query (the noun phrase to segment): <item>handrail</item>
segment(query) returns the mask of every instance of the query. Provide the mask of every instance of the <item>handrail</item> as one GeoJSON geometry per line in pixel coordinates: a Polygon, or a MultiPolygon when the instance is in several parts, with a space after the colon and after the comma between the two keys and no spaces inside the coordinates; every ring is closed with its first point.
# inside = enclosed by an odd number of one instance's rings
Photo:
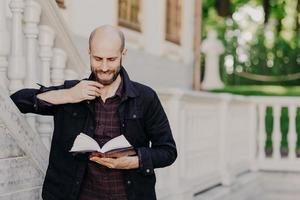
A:
{"type": "Polygon", "coordinates": [[[70,30],[68,30],[67,25],[60,13],[57,5],[55,1],[43,0],[37,0],[37,2],[41,5],[42,9],[42,13],[41,24],[47,24],[51,26],[54,30],[56,33],[56,37],[55,46],[62,47],[66,52],[68,56],[68,59],[67,68],[75,69],[79,75],[84,74],[85,70],[85,65],[75,45],[74,44],[70,35],[70,30]]]}

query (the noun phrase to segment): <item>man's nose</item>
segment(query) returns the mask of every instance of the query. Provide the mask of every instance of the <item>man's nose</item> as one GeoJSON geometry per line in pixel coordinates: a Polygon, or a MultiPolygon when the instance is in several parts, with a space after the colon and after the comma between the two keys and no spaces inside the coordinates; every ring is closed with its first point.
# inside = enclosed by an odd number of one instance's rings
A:
{"type": "Polygon", "coordinates": [[[108,71],[108,68],[107,61],[104,59],[101,64],[101,70],[104,71],[108,71]]]}

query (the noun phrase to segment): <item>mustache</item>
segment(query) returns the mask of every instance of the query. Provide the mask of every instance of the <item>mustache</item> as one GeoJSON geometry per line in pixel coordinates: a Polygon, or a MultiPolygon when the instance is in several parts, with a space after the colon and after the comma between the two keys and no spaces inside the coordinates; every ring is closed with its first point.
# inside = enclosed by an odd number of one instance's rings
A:
{"type": "Polygon", "coordinates": [[[104,71],[100,69],[96,69],[98,70],[94,70],[94,73],[102,73],[106,74],[113,73],[116,71],[114,70],[110,70],[104,71]]]}

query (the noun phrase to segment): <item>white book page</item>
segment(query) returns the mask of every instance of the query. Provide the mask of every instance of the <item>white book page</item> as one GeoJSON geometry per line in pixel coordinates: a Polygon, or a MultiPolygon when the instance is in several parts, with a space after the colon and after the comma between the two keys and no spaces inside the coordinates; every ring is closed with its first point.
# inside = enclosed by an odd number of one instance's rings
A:
{"type": "Polygon", "coordinates": [[[101,149],[97,142],[94,139],[87,135],[83,133],[80,133],[76,138],[70,151],[71,152],[90,152],[97,151],[103,153],[115,149],[131,147],[131,145],[127,140],[124,135],[121,135],[112,139],[106,143],[105,144],[101,149]]]}
{"type": "Polygon", "coordinates": [[[102,148],[100,152],[104,153],[114,149],[124,148],[131,147],[131,145],[127,140],[124,135],[121,135],[112,139],[106,143],[105,144],[102,148]]]}
{"type": "Polygon", "coordinates": [[[71,152],[88,152],[99,151],[100,153],[100,148],[97,142],[92,138],[85,134],[81,133],[76,137],[76,138],[73,144],[73,146],[70,151],[71,152]]]}

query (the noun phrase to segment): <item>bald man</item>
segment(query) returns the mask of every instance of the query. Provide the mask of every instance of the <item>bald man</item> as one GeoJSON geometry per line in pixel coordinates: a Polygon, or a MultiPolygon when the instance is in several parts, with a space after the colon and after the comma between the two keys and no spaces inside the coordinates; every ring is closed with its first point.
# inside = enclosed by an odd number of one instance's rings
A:
{"type": "Polygon", "coordinates": [[[23,89],[10,96],[22,113],[32,113],[54,116],[54,131],[51,144],[49,163],[43,186],[42,196],[44,200],[156,200],[155,187],[156,179],[154,169],[171,165],[177,157],[176,147],[166,115],[155,91],[149,87],[130,80],[128,75],[122,64],[122,59],[126,54],[125,41],[123,33],[113,26],[106,25],[96,28],[91,34],[89,40],[89,52],[91,69],[92,73],[88,79],[65,81],[64,85],[48,87],[43,86],[39,89],[23,89]],[[93,137],[101,147],[109,140],[123,134],[136,151],[136,155],[116,158],[105,158],[94,152],[90,153],[74,154],[69,152],[76,137],[81,132],[93,137]]]}

